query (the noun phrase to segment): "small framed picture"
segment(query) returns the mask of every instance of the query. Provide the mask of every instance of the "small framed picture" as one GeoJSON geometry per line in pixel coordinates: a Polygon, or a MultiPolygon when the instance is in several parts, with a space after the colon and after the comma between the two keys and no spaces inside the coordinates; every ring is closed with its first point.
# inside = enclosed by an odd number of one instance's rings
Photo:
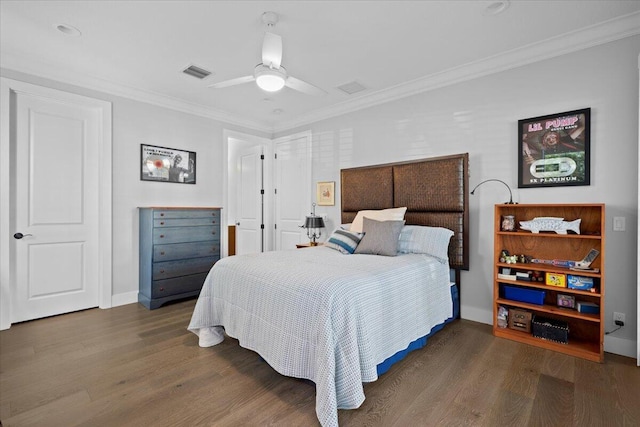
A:
{"type": "Polygon", "coordinates": [[[317,185],[317,196],[316,194],[317,205],[322,206],[334,206],[335,202],[335,181],[329,182],[318,182],[317,185]]]}
{"type": "Polygon", "coordinates": [[[561,294],[557,294],[557,306],[560,307],[575,309],[575,297],[570,295],[561,294]]]}
{"type": "Polygon", "coordinates": [[[163,147],[141,144],[141,180],[189,184],[196,184],[196,153],[194,152],[163,147]]]}

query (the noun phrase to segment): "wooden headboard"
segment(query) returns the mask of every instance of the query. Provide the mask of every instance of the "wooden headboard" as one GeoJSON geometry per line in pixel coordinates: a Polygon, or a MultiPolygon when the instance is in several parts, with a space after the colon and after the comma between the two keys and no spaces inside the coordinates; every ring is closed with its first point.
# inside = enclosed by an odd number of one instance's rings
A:
{"type": "Polygon", "coordinates": [[[449,246],[449,260],[451,268],[458,270],[469,270],[468,241],[469,237],[468,226],[469,219],[468,204],[468,153],[404,162],[345,169],[341,169],[341,223],[351,223],[359,210],[374,210],[395,207],[407,207],[405,218],[407,225],[423,225],[450,228],[454,233],[449,246]]]}

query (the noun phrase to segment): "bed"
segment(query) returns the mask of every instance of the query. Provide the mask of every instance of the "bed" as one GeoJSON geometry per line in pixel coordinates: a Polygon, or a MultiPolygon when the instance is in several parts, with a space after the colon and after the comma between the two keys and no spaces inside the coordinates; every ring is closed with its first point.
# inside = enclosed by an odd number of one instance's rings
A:
{"type": "MultiPolygon", "coordinates": [[[[284,375],[312,380],[316,385],[316,412],[321,426],[338,426],[338,409],[355,409],[364,401],[363,383],[374,381],[409,352],[424,345],[428,337],[457,316],[457,287],[451,287],[452,279],[459,287],[459,270],[468,268],[468,157],[467,153],[416,161],[341,170],[341,222],[347,224],[358,220],[359,211],[406,207],[405,226],[401,225],[397,256],[384,256],[366,253],[349,255],[334,249],[329,245],[223,258],[211,269],[200,294],[188,329],[198,335],[201,347],[215,345],[228,336],[238,339],[240,345],[256,352],[277,371],[284,375]],[[446,243],[434,244],[446,238],[446,243]]],[[[378,222],[365,218],[365,227],[389,226],[399,221],[378,222]]]]}

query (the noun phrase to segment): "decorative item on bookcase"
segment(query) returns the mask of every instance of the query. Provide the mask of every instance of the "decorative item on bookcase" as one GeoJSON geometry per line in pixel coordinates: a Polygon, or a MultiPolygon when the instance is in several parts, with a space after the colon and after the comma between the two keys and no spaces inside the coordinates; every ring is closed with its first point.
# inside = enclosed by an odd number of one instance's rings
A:
{"type": "Polygon", "coordinates": [[[509,310],[509,320],[508,327],[512,329],[517,330],[524,332],[531,333],[531,325],[532,313],[525,310],[513,308],[509,310]]]}
{"type": "Polygon", "coordinates": [[[508,324],[508,321],[509,309],[503,306],[498,307],[497,320],[497,326],[500,328],[507,328],[508,324]]]}
{"type": "Polygon", "coordinates": [[[569,328],[567,322],[558,320],[536,315],[533,316],[532,324],[533,336],[539,338],[564,344],[567,344],[569,340],[569,328]]]}
{"type": "Polygon", "coordinates": [[[559,294],[557,294],[557,306],[559,307],[575,309],[575,297],[571,295],[559,294]]]}
{"type": "Polygon", "coordinates": [[[577,308],[578,312],[582,313],[593,314],[599,314],[600,310],[600,308],[598,304],[589,302],[579,301],[577,304],[577,308]]]}
{"type": "Polygon", "coordinates": [[[546,292],[542,290],[526,288],[518,286],[512,286],[504,285],[504,295],[506,299],[533,304],[539,305],[543,305],[546,292]]]}
{"type": "Polygon", "coordinates": [[[536,234],[542,231],[551,231],[557,234],[567,234],[567,231],[572,231],[577,234],[580,234],[580,227],[581,219],[577,219],[572,221],[564,221],[564,218],[548,217],[538,217],[525,221],[520,221],[520,228],[523,230],[527,230],[536,234]]]}
{"type": "Polygon", "coordinates": [[[501,230],[504,231],[515,231],[515,216],[513,215],[505,215],[502,217],[501,226],[501,230]]]}
{"type": "Polygon", "coordinates": [[[545,276],[545,284],[551,286],[559,287],[563,287],[563,288],[567,286],[566,281],[566,275],[564,274],[547,272],[545,276]]]}
{"type": "Polygon", "coordinates": [[[567,285],[569,289],[584,290],[590,290],[594,288],[594,282],[592,277],[588,277],[572,275],[568,275],[567,280],[567,285]]]}

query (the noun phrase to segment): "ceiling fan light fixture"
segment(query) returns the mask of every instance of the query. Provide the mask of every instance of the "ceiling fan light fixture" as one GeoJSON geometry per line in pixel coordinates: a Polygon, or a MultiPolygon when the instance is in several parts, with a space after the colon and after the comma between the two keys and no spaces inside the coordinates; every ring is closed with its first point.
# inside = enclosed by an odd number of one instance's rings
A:
{"type": "Polygon", "coordinates": [[[262,89],[268,92],[276,92],[282,89],[285,84],[286,74],[283,68],[277,69],[272,69],[263,65],[259,65],[255,71],[255,77],[257,85],[262,89]]]}
{"type": "Polygon", "coordinates": [[[256,80],[257,85],[262,89],[269,92],[275,92],[281,90],[284,86],[284,80],[281,76],[264,74],[264,75],[259,76],[256,80]]]}

